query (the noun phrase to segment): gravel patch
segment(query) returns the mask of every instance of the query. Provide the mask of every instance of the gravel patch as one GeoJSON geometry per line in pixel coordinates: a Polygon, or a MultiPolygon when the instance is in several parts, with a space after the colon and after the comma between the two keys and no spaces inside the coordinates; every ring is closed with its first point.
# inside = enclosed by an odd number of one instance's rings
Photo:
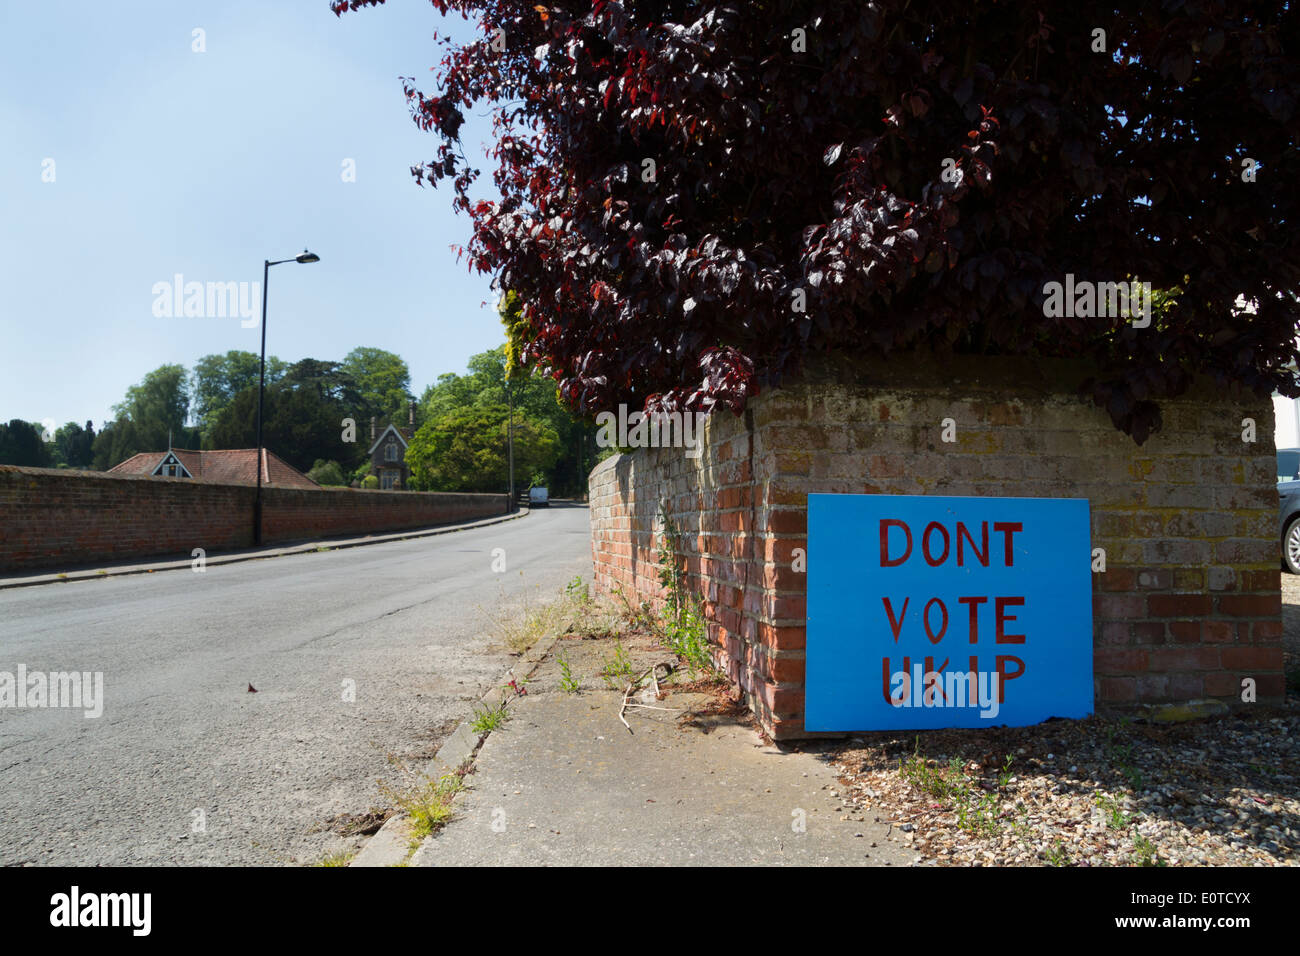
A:
{"type": "Polygon", "coordinates": [[[891,824],[916,851],[918,864],[971,866],[1026,865],[1123,866],[1296,865],[1300,848],[1300,703],[1290,697],[1287,707],[1174,725],[1158,725],[1098,716],[1079,721],[1054,720],[1035,727],[869,734],[852,738],[827,752],[840,777],[842,810],[851,819],[891,824]]]}

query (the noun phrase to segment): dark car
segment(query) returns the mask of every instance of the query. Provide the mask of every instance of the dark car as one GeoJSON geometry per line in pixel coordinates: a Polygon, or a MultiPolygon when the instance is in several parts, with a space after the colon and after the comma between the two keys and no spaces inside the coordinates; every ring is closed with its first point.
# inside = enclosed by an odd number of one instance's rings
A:
{"type": "Polygon", "coordinates": [[[1277,486],[1279,494],[1279,528],[1283,567],[1292,574],[1300,574],[1300,449],[1291,448],[1277,450],[1277,486]]]}

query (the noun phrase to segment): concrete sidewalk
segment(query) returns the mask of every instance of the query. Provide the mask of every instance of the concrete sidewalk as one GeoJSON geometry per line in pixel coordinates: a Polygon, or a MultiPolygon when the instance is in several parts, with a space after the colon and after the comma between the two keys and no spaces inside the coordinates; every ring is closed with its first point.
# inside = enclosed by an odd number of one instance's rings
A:
{"type": "MultiPolygon", "coordinates": [[[[529,513],[526,507],[518,512],[464,523],[448,524],[381,534],[320,539],[292,544],[214,553],[205,556],[205,566],[211,566],[277,557],[329,549],[340,549],[448,533],[487,526],[524,517],[529,513]]],[[[64,572],[31,572],[0,577],[0,589],[99,579],[110,576],[150,573],[169,570],[192,569],[194,558],[187,557],[179,559],[153,558],[76,567],[64,572]]]]}
{"type": "MultiPolygon", "coordinates": [[[[615,650],[613,639],[585,640],[561,637],[536,667],[526,695],[511,702],[512,719],[486,738],[465,781],[469,788],[455,799],[456,819],[417,848],[410,865],[908,865],[917,859],[906,843],[908,835],[875,820],[870,810],[849,809],[840,798],[834,773],[813,748],[793,749],[766,744],[745,716],[715,692],[667,688],[663,701],[646,692],[641,701],[668,710],[628,709],[629,732],[618,719],[623,693],[608,689],[598,675],[615,650]],[[577,694],[562,691],[557,655],[564,655],[582,686],[577,694]]],[[[628,644],[633,673],[641,673],[654,662],[674,660],[662,647],[628,644]]]]}

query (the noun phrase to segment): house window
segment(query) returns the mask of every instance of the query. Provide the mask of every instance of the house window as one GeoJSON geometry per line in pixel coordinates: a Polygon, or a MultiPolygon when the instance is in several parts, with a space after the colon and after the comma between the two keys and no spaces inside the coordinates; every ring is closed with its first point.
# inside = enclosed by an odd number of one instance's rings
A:
{"type": "Polygon", "coordinates": [[[387,444],[385,450],[385,462],[396,462],[398,459],[398,454],[396,442],[390,439],[387,444]]]}
{"type": "Polygon", "coordinates": [[[381,473],[381,488],[385,490],[392,490],[399,473],[395,470],[391,469],[383,469],[381,473]]]}
{"type": "Polygon", "coordinates": [[[172,455],[163,460],[153,472],[153,475],[168,477],[188,477],[187,473],[182,463],[172,455]]]}

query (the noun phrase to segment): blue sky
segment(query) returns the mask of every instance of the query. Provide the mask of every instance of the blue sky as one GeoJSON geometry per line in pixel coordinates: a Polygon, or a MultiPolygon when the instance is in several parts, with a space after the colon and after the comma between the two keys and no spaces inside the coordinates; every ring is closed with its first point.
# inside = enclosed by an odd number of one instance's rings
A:
{"type": "MultiPolygon", "coordinates": [[[[416,396],[441,373],[464,370],[467,357],[504,341],[487,276],[470,275],[448,246],[468,240],[469,221],[451,212],[449,192],[415,186],[408,167],[436,155],[437,137],[420,132],[409,119],[398,76],[413,76],[430,92],[435,30],[465,38],[473,28],[457,18],[443,20],[425,0],[400,0],[335,18],[326,0],[170,0],[3,2],[0,13],[0,420],[106,421],[128,388],[155,367],[232,349],[259,350],[259,330],[234,317],[156,318],[152,287],[181,273],[187,282],[261,282],[262,260],[290,257],[308,246],[321,263],[271,268],[267,352],[285,359],[339,359],[360,344],[396,351],[408,361],[416,396]],[[194,29],[203,29],[206,52],[193,52],[194,29]],[[355,160],[355,182],[343,182],[344,160],[355,160]],[[41,179],[53,158],[53,183],[41,179]]],[[[475,115],[462,132],[472,159],[491,136],[490,121],[475,115]]]]}

